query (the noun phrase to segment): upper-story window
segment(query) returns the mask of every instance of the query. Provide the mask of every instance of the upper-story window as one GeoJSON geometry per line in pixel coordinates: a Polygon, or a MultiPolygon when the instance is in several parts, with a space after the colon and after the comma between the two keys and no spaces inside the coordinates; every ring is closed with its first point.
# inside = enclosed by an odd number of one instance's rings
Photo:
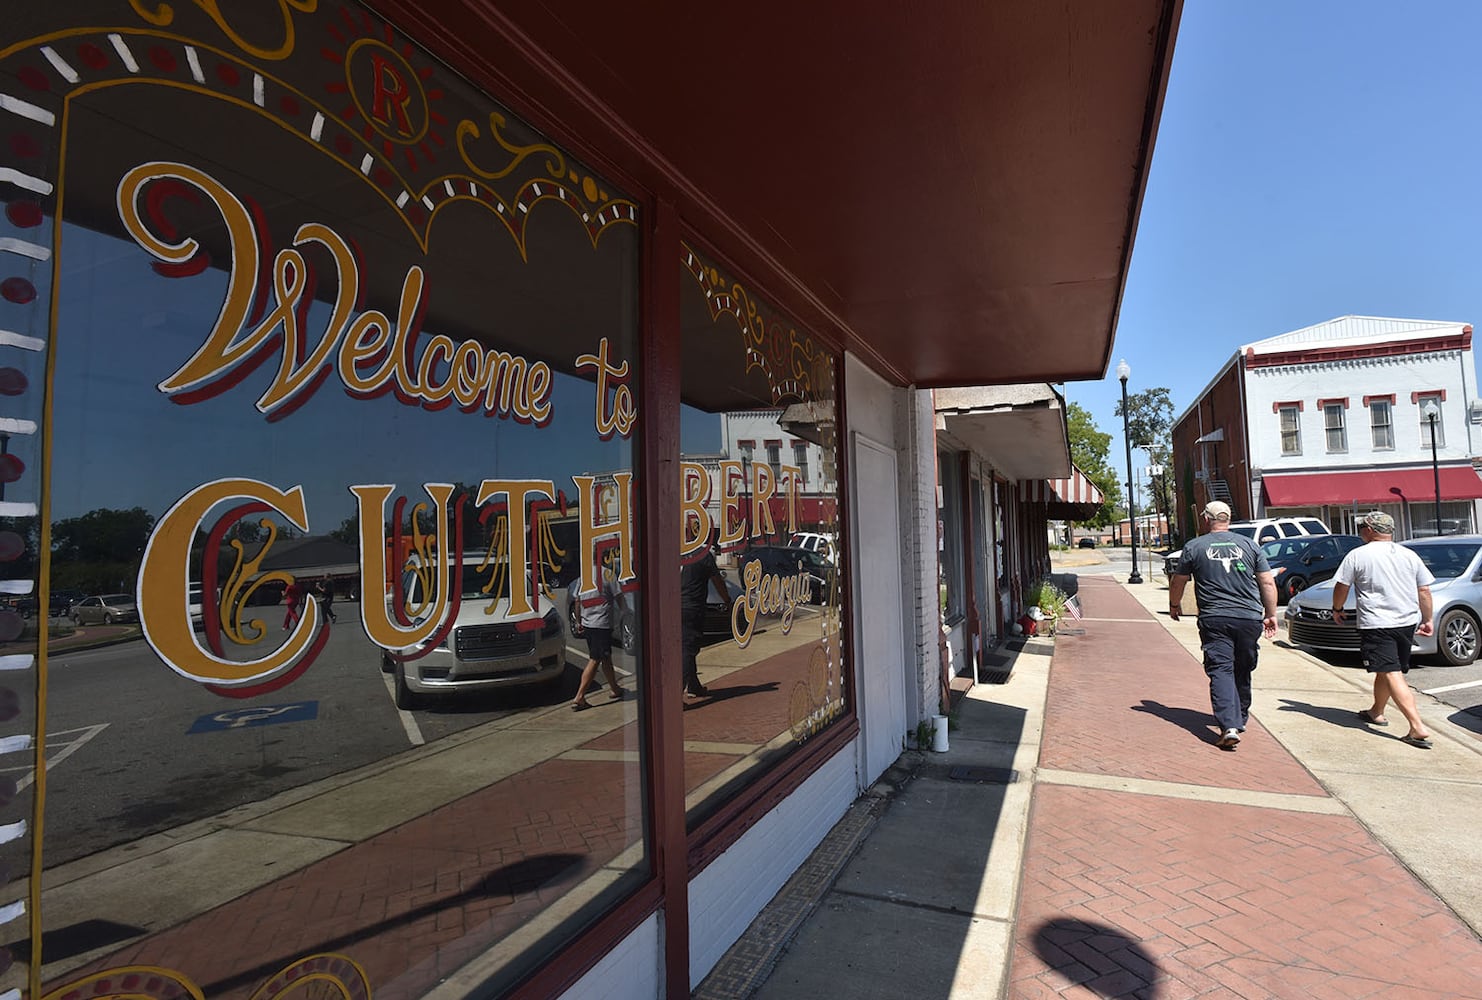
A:
{"type": "Polygon", "coordinates": [[[1432,447],[1432,423],[1427,416],[1427,410],[1434,406],[1435,417],[1434,424],[1434,447],[1445,448],[1445,436],[1443,416],[1443,395],[1439,393],[1429,393],[1427,394],[1417,394],[1418,416],[1420,424],[1420,444],[1426,448],[1432,447]]]}
{"type": "Polygon", "coordinates": [[[1298,455],[1302,454],[1299,418],[1300,408],[1294,404],[1278,406],[1281,437],[1281,449],[1283,455],[1298,455]]]}
{"type": "Polygon", "coordinates": [[[1325,448],[1328,453],[1347,453],[1346,424],[1345,420],[1346,400],[1325,400],[1320,402],[1323,415],[1325,435],[1325,448]]]}
{"type": "Polygon", "coordinates": [[[1393,423],[1393,403],[1390,397],[1369,400],[1372,449],[1376,451],[1393,450],[1395,446],[1393,423]]]}
{"type": "Polygon", "coordinates": [[[766,442],[767,463],[771,466],[775,476],[781,476],[781,441],[772,440],[766,442]]]}
{"type": "Polygon", "coordinates": [[[801,483],[806,487],[808,480],[808,461],[807,446],[805,442],[793,442],[794,464],[797,468],[801,483]]]}

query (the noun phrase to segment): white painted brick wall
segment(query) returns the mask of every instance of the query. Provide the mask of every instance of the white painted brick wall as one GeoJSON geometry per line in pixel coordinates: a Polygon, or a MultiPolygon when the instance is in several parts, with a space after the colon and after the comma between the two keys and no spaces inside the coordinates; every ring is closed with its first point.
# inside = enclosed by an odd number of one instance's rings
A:
{"type": "Polygon", "coordinates": [[[690,883],[691,988],[696,987],[846,811],[857,796],[856,749],[852,743],[831,758],[778,807],[764,817],[690,883]]]}
{"type": "Polygon", "coordinates": [[[939,618],[939,598],[937,582],[937,539],[935,410],[931,390],[912,390],[909,403],[901,408],[901,424],[897,438],[902,443],[899,463],[903,534],[901,556],[912,598],[906,626],[912,634],[919,681],[913,694],[917,703],[908,707],[908,724],[937,713],[939,703],[940,657],[938,642],[939,618]]]}
{"type": "Polygon", "coordinates": [[[653,1000],[661,996],[663,954],[660,933],[660,915],[654,914],[609,952],[580,980],[562,995],[562,1000],[653,1000]]]}

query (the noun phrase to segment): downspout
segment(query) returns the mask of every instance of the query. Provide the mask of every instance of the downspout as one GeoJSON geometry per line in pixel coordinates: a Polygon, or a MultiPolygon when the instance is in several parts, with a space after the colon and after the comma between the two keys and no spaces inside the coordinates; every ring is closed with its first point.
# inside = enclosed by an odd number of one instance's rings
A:
{"type": "Polygon", "coordinates": [[[1250,438],[1247,408],[1246,387],[1246,355],[1242,352],[1238,359],[1239,412],[1238,416],[1242,439],[1242,451],[1246,497],[1251,502],[1250,517],[1264,516],[1264,505],[1259,503],[1256,496],[1252,479],[1250,456],[1250,438]]]}
{"type": "Polygon", "coordinates": [[[934,556],[936,571],[933,597],[939,658],[939,700],[937,714],[946,714],[950,708],[950,679],[948,647],[941,597],[943,576],[942,551],[944,543],[942,509],[943,495],[941,491],[940,464],[940,451],[937,440],[937,410],[935,400],[935,389],[931,389],[932,410],[933,501],[935,505],[933,509],[935,545],[934,556]]]}

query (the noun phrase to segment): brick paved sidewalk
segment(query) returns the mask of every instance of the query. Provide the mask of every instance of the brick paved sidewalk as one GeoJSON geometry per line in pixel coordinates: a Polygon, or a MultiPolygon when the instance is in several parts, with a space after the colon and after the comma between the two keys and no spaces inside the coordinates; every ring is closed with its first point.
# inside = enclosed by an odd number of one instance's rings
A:
{"type": "Polygon", "coordinates": [[[1199,663],[1117,582],[1083,576],[1080,587],[1085,633],[1057,637],[1050,678],[1040,765],[1028,832],[1008,993],[1012,997],[1231,997],[1482,998],[1482,942],[1253,719],[1237,752],[1217,750],[1204,673],[1199,663]]]}

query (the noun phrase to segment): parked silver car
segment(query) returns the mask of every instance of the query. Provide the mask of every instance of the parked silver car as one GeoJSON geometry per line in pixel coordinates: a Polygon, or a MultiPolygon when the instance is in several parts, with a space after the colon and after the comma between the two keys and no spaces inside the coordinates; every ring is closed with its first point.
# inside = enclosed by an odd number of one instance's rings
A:
{"type": "Polygon", "coordinates": [[[71,606],[69,614],[76,625],[93,624],[116,624],[137,622],[139,618],[134,598],[126,594],[109,594],[86,597],[71,606]]]}
{"type": "MultiPolygon", "coordinates": [[[[1482,535],[1463,535],[1410,540],[1402,543],[1415,551],[1437,579],[1432,585],[1434,635],[1416,637],[1412,655],[1437,655],[1451,665],[1465,665],[1476,659],[1482,646],[1482,549],[1482,535]]],[[[1345,604],[1349,611],[1342,626],[1334,622],[1331,609],[1334,581],[1328,580],[1293,596],[1286,607],[1285,622],[1289,640],[1294,644],[1322,650],[1353,652],[1359,651],[1358,631],[1354,621],[1355,598],[1351,592],[1345,604]]]]}

